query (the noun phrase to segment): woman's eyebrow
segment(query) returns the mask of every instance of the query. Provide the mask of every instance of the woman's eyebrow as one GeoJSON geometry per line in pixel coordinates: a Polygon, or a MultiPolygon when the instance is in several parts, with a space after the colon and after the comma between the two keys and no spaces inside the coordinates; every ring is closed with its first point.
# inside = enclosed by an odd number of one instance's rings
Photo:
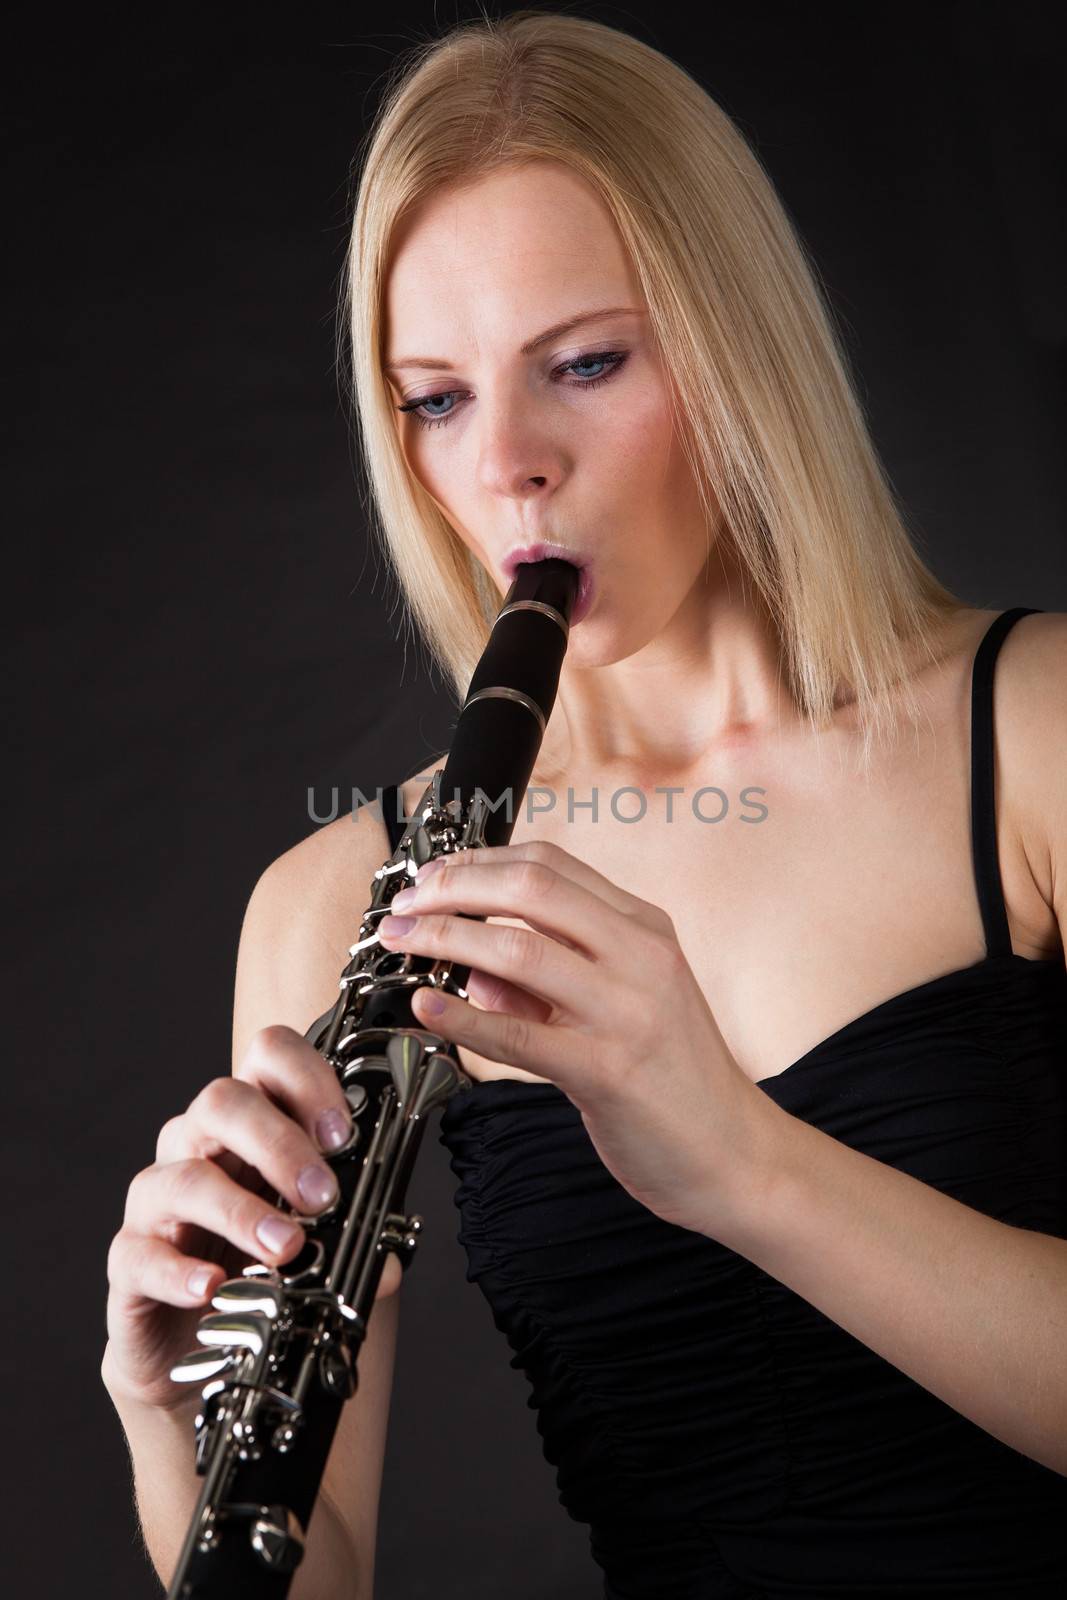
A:
{"type": "MultiPolygon", "coordinates": [[[[611,316],[627,314],[642,315],[643,307],[616,307],[583,312],[555,324],[522,345],[518,354],[528,356],[541,346],[583,324],[611,316]]],[[[404,369],[424,369],[450,371],[457,370],[453,364],[440,358],[422,357],[409,357],[387,364],[383,370],[390,375],[404,369]]]]}

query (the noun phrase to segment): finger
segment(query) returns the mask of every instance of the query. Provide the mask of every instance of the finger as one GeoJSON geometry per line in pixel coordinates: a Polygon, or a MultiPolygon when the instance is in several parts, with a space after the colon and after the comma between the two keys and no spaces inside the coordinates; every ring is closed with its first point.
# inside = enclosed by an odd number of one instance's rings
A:
{"type": "MultiPolygon", "coordinates": [[[[157,1141],[155,1157],[157,1163],[163,1164],[207,1153],[197,1142],[191,1132],[187,1112],[169,1120],[160,1131],[157,1141]]],[[[230,1150],[220,1149],[210,1156],[228,1175],[243,1186],[262,1195],[272,1187],[255,1167],[230,1150]]]]}
{"type": "Polygon", "coordinates": [[[277,1024],[262,1028],[253,1035],[243,1056],[234,1069],[234,1077],[257,1086],[286,1110],[316,1142],[320,1150],[329,1152],[347,1143],[352,1131],[350,1109],[336,1072],[319,1052],[295,1030],[285,1025],[277,1024]]]}
{"type": "Polygon", "coordinates": [[[186,1139],[184,1112],[171,1118],[162,1125],[156,1142],[155,1160],[160,1163],[178,1159],[191,1152],[186,1147],[186,1139]]]}
{"type": "Polygon", "coordinates": [[[403,1268],[400,1260],[394,1252],[390,1251],[387,1254],[375,1295],[375,1300],[382,1299],[396,1293],[403,1281],[403,1268]]]}
{"type": "Polygon", "coordinates": [[[267,1265],[292,1258],[306,1239],[303,1228],[276,1208],[271,1207],[232,1180],[212,1160],[193,1158],[169,1164],[150,1166],[135,1176],[128,1189],[124,1227],[137,1234],[157,1236],[174,1225],[192,1223],[231,1243],[243,1253],[267,1265]]]}
{"type": "Polygon", "coordinates": [[[629,949],[636,935],[653,932],[651,924],[617,909],[601,895],[543,861],[509,856],[489,862],[475,861],[460,868],[447,864],[392,901],[391,911],[400,914],[455,910],[475,915],[520,917],[574,949],[579,949],[594,960],[617,959],[621,949],[629,949]]]}
{"type": "Polygon", "coordinates": [[[668,915],[660,907],[628,891],[559,845],[547,840],[531,840],[503,846],[473,847],[435,858],[420,868],[415,880],[417,886],[434,879],[447,867],[467,870],[475,866],[513,861],[531,861],[546,865],[578,886],[597,896],[618,912],[656,929],[661,927],[668,915]]]}
{"type": "Polygon", "coordinates": [[[187,1146],[179,1159],[200,1158],[213,1159],[221,1152],[235,1155],[259,1172],[298,1212],[317,1212],[337,1198],[337,1178],[301,1125],[272,1102],[253,1084],[234,1078],[216,1078],[205,1085],[192,1102],[184,1118],[183,1143],[187,1146]]]}
{"type": "Polygon", "coordinates": [[[579,1098],[588,1087],[592,1074],[593,1055],[589,1036],[559,1024],[547,1025],[525,1018],[479,1010],[455,996],[426,986],[417,989],[412,998],[412,1008],[421,1023],[460,1045],[466,1046],[487,1059],[523,1068],[552,1081],[579,1104],[579,1098]],[[429,1009],[438,1002],[440,1010],[429,1009]]]}
{"type": "Polygon", "coordinates": [[[185,1254],[165,1240],[152,1236],[139,1235],[124,1227],[114,1237],[108,1254],[108,1281],[120,1301],[151,1300],[178,1307],[189,1307],[204,1303],[223,1280],[225,1273],[217,1264],[185,1254]]]}
{"type": "Polygon", "coordinates": [[[465,987],[470,1000],[475,1006],[496,1012],[505,1012],[539,1021],[546,1021],[552,1016],[554,1008],[549,1004],[508,981],[474,969],[470,974],[465,987]]]}
{"type": "Polygon", "coordinates": [[[378,933],[382,945],[464,965],[515,984],[577,1018],[602,1009],[608,1004],[609,982],[597,965],[584,956],[528,928],[511,924],[491,924],[468,917],[420,913],[406,932],[390,931],[390,917],[379,922],[378,933]]]}
{"type": "MultiPolygon", "coordinates": [[[[194,1146],[187,1111],[169,1119],[161,1128],[156,1142],[155,1161],[161,1164],[204,1152],[194,1146]]],[[[255,1170],[233,1152],[223,1150],[211,1157],[232,1177],[241,1182],[246,1182],[246,1176],[255,1170]]]]}
{"type": "MultiPolygon", "coordinates": [[[[161,1129],[157,1141],[155,1160],[161,1164],[207,1153],[197,1145],[191,1133],[187,1112],[168,1120],[161,1129]]],[[[270,1192],[271,1186],[258,1169],[231,1150],[221,1149],[210,1156],[231,1178],[261,1196],[270,1192]]]]}

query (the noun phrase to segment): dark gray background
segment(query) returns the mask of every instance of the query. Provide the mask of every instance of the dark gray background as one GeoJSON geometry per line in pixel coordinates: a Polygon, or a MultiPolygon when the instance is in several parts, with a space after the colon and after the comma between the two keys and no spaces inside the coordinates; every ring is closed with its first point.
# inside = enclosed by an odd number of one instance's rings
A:
{"type": "MultiPolygon", "coordinates": [[[[13,906],[5,1117],[11,1350],[6,1425],[8,1557],[34,1596],[152,1596],[159,1588],[137,1547],[122,1434],[101,1383],[107,1250],[133,1173],[152,1158],[157,1128],[229,1064],[233,962],[246,897],[268,861],[311,830],[306,789],[389,784],[448,742],[452,703],[426,673],[363,530],[352,452],[334,371],[334,307],[346,229],[349,162],[395,50],[475,10],[405,4],[379,17],[341,9],[272,34],[258,8],[171,12],[169,28],[128,24],[23,41],[8,56],[6,357],[13,411],[5,455],[16,600],[9,640],[13,906]]],[[[683,63],[743,126],[817,257],[856,364],[873,431],[928,561],[976,606],[1067,609],[1065,558],[1063,215],[1053,181],[1065,158],[1047,6],[1026,5],[704,6],[655,5],[570,7],[629,30],[683,63]]],[[[379,1600],[594,1597],[600,1590],[583,1531],[561,1511],[526,1393],[459,1252],[448,1162],[433,1130],[410,1192],[428,1233],[407,1283],[382,1503],[379,1600]]]]}

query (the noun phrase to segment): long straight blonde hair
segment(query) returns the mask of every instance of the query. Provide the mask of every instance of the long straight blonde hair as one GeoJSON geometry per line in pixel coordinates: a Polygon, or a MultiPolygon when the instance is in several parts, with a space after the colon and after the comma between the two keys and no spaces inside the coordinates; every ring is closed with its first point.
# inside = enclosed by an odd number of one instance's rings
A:
{"type": "Polygon", "coordinates": [[[502,600],[496,586],[407,467],[383,370],[383,298],[394,231],[411,209],[446,186],[467,187],[496,170],[547,159],[563,163],[593,186],[615,221],[645,296],[650,327],[677,390],[675,421],[708,518],[732,541],[740,569],[777,629],[784,677],[795,708],[820,731],[845,693],[863,733],[862,765],[868,769],[872,744],[921,714],[910,676],[925,661],[936,661],[943,623],[965,603],[943,586],[920,558],[872,441],[817,273],[759,159],[728,115],[677,63],[621,30],[569,14],[520,9],[500,19],[485,16],[405,49],[388,73],[380,105],[357,154],[358,184],[342,278],[338,357],[348,388],[370,489],[364,510],[432,657],[461,700],[502,600]]]}

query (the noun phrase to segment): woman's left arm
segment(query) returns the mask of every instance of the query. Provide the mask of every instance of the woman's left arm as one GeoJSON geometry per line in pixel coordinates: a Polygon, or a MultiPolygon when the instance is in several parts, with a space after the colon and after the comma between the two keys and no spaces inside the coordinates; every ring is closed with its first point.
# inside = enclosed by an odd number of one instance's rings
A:
{"type": "Polygon", "coordinates": [[[1067,1240],[1003,1223],[787,1114],[767,1144],[769,1165],[761,1199],[736,1224],[728,1244],[946,1403],[1004,1443],[1061,1474],[1067,1476],[1067,1240]]]}

